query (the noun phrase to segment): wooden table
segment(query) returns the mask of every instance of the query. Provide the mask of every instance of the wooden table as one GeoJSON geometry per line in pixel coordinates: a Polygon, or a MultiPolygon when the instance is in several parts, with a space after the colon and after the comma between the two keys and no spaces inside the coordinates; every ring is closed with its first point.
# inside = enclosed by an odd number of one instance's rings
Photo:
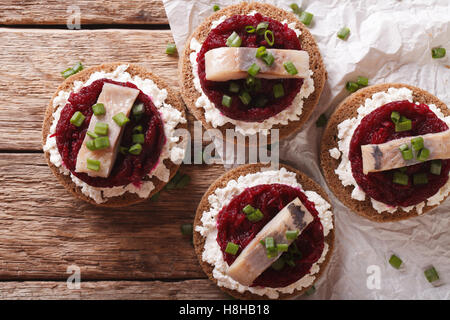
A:
{"type": "Polygon", "coordinates": [[[164,52],[167,43],[173,41],[161,0],[113,0],[109,2],[80,0],[76,3],[81,11],[81,30],[68,30],[66,26],[68,2],[60,0],[3,0],[0,6],[0,274],[0,299],[7,299],[201,299],[218,299],[227,298],[202,272],[190,241],[181,235],[179,225],[192,222],[197,204],[212,181],[225,171],[222,166],[191,165],[181,166],[181,171],[190,175],[193,180],[187,189],[162,192],[160,200],[120,209],[101,209],[74,199],[57,181],[47,166],[42,152],[41,137],[41,126],[46,105],[62,79],[60,72],[81,60],[86,67],[110,61],[123,61],[139,63],[151,69],[166,80],[168,84],[178,89],[176,71],[178,57],[168,57],[164,52]],[[81,289],[68,289],[66,282],[68,277],[67,268],[72,265],[79,266],[81,273],[81,289]]]}

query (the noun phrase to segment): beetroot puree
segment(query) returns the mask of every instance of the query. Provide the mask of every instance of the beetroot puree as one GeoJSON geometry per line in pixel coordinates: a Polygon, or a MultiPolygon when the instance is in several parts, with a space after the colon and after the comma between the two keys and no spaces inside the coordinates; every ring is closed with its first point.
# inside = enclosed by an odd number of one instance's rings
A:
{"type": "Polygon", "coordinates": [[[265,184],[245,189],[242,193],[233,198],[231,202],[219,212],[217,223],[218,232],[217,241],[220,247],[226,262],[231,265],[237,257],[262,228],[283,208],[290,202],[298,197],[314,217],[314,221],[302,232],[295,242],[299,250],[302,254],[302,258],[296,261],[293,267],[286,265],[279,272],[271,268],[266,269],[254,282],[251,286],[278,287],[283,287],[295,282],[308,273],[311,267],[320,257],[322,253],[324,245],[324,241],[323,228],[313,202],[308,201],[306,195],[299,189],[290,186],[279,184],[265,184]],[[258,222],[250,222],[246,217],[242,210],[248,204],[261,210],[265,217],[258,222]],[[225,252],[226,247],[228,242],[239,244],[240,248],[236,255],[232,255],[225,252]]]}
{"type": "MultiPolygon", "coordinates": [[[[250,122],[260,122],[273,116],[290,106],[293,100],[300,90],[303,83],[303,79],[261,79],[261,88],[255,92],[250,92],[252,99],[249,105],[245,106],[239,98],[239,93],[233,93],[229,91],[230,81],[224,82],[216,82],[206,80],[205,68],[205,53],[210,50],[221,47],[226,47],[226,42],[228,38],[234,31],[238,33],[242,40],[241,47],[254,47],[265,46],[266,48],[289,49],[301,50],[301,45],[296,33],[286,25],[257,13],[253,16],[236,15],[229,18],[222,23],[210,32],[203,44],[197,58],[198,66],[198,72],[202,89],[209,99],[223,114],[232,119],[250,122]],[[259,23],[265,21],[269,23],[268,29],[273,32],[275,39],[274,45],[270,47],[264,37],[255,33],[248,33],[244,30],[246,26],[253,26],[256,28],[259,23]],[[282,83],[284,88],[285,96],[277,99],[273,98],[273,86],[278,83],[282,83]],[[228,107],[222,105],[222,98],[224,94],[232,97],[232,105],[228,107]],[[267,104],[263,107],[255,107],[256,100],[263,97],[267,99],[267,104]]],[[[245,87],[245,79],[232,81],[239,84],[241,89],[245,87]]]]}
{"type": "Polygon", "coordinates": [[[445,131],[448,127],[445,122],[441,120],[424,104],[417,105],[406,100],[402,101],[389,103],[375,110],[362,119],[361,123],[355,131],[350,144],[349,158],[351,162],[353,175],[357,183],[367,195],[376,200],[392,206],[401,206],[405,207],[417,204],[436,194],[441,187],[445,185],[448,179],[450,164],[450,160],[442,160],[441,176],[430,174],[430,161],[407,167],[406,172],[409,177],[409,184],[405,186],[393,183],[393,173],[397,170],[392,170],[380,172],[374,172],[364,175],[362,169],[362,162],[361,145],[372,144],[381,144],[395,139],[445,131]],[[395,132],[395,126],[391,119],[391,114],[395,110],[412,121],[412,130],[403,132],[395,132]],[[427,173],[429,183],[423,185],[413,185],[413,177],[414,173],[427,173]]]}
{"type": "Polygon", "coordinates": [[[95,177],[91,177],[84,173],[79,173],[75,172],[75,167],[78,153],[86,134],[90,120],[93,114],[92,105],[96,103],[99,96],[102,90],[104,82],[111,83],[127,87],[138,89],[133,83],[122,83],[107,79],[95,80],[91,85],[82,88],[78,93],[71,93],[67,103],[61,113],[56,129],[56,139],[58,150],[62,158],[64,165],[70,170],[72,174],[88,184],[95,187],[109,187],[125,185],[132,183],[139,185],[142,180],[151,170],[157,163],[163,146],[165,142],[163,124],[158,111],[152,102],[150,98],[141,91],[137,97],[136,102],[142,102],[145,106],[145,114],[138,120],[131,116],[125,128],[120,145],[129,148],[132,144],[132,129],[137,125],[142,125],[145,136],[145,142],[142,146],[142,151],[140,155],[123,154],[118,153],[114,166],[108,178],[95,177]],[[76,127],[70,123],[70,119],[76,111],[80,111],[86,118],[81,127],[76,127]]]}

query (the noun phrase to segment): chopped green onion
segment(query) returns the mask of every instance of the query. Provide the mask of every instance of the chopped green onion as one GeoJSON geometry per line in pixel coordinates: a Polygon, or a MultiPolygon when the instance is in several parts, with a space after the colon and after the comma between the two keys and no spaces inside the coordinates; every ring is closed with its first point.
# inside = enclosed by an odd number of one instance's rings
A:
{"type": "Polygon", "coordinates": [[[86,134],[90,137],[94,139],[99,137],[98,136],[96,133],[89,131],[86,132],[86,134]]]}
{"type": "Polygon", "coordinates": [[[346,40],[348,37],[350,33],[350,29],[348,27],[344,27],[340,29],[337,34],[337,37],[343,40],[346,40]]]}
{"type": "Polygon", "coordinates": [[[287,252],[288,250],[288,246],[289,248],[288,244],[281,243],[283,244],[278,244],[276,245],[278,253],[279,252],[287,252]]]}
{"type": "Polygon", "coordinates": [[[239,83],[238,85],[236,82],[231,82],[229,86],[229,91],[234,93],[238,93],[240,89],[239,83]]]}
{"type": "Polygon", "coordinates": [[[418,173],[413,175],[413,181],[414,185],[420,185],[427,184],[428,182],[428,178],[426,173],[418,173]]]}
{"type": "Polygon", "coordinates": [[[304,25],[309,26],[311,23],[314,15],[308,12],[304,11],[300,13],[299,19],[304,25]]]}
{"type": "Polygon", "coordinates": [[[269,25],[269,23],[267,22],[262,22],[257,25],[256,31],[259,35],[263,35],[267,29],[269,25]]]}
{"type": "Polygon", "coordinates": [[[122,112],[121,112],[112,117],[113,119],[116,123],[117,124],[122,127],[123,126],[131,120],[122,112]]]}
{"type": "Polygon", "coordinates": [[[299,233],[299,231],[297,230],[289,230],[287,231],[286,232],[286,239],[289,240],[294,240],[298,237],[299,233]]]}
{"type": "Polygon", "coordinates": [[[247,205],[243,208],[243,212],[247,215],[248,215],[254,212],[255,210],[255,208],[254,208],[249,204],[247,205]]]}
{"type": "Polygon", "coordinates": [[[402,264],[402,260],[397,256],[395,255],[391,255],[390,259],[389,260],[390,265],[396,269],[398,269],[400,268],[402,264]]]}
{"type": "Polygon", "coordinates": [[[256,32],[256,28],[253,26],[249,25],[245,27],[245,31],[248,33],[254,33],[256,32]]]}
{"type": "Polygon", "coordinates": [[[77,127],[80,127],[83,123],[85,119],[85,117],[80,111],[76,111],[73,115],[70,120],[70,123],[77,127]]]}
{"type": "Polygon", "coordinates": [[[134,104],[134,105],[132,109],[132,114],[135,116],[139,116],[143,114],[145,110],[144,105],[143,103],[138,103],[134,104]]]}
{"type": "Polygon", "coordinates": [[[275,38],[273,32],[270,30],[266,30],[264,34],[264,37],[267,43],[271,46],[273,46],[275,41],[275,38]]]}
{"type": "Polygon", "coordinates": [[[100,169],[101,164],[100,161],[87,158],[87,169],[94,171],[99,171],[100,169]]]}
{"type": "Polygon", "coordinates": [[[282,84],[280,83],[273,85],[273,94],[275,98],[279,98],[284,96],[284,88],[282,84]]]}
{"type": "Polygon", "coordinates": [[[266,237],[265,240],[265,246],[267,250],[273,250],[277,247],[275,247],[275,242],[273,237],[266,237]]]}
{"type": "Polygon", "coordinates": [[[235,244],[231,242],[228,242],[226,247],[225,252],[232,255],[236,255],[236,253],[237,253],[239,249],[239,245],[235,244]]]}
{"type": "Polygon", "coordinates": [[[424,273],[425,276],[427,280],[431,283],[436,281],[439,280],[439,276],[436,270],[432,265],[431,267],[425,270],[424,273]]]}
{"type": "Polygon", "coordinates": [[[299,72],[298,71],[293,63],[289,61],[290,62],[286,62],[283,64],[286,71],[291,75],[295,75],[299,72]]]}
{"type": "Polygon", "coordinates": [[[347,91],[352,92],[352,93],[355,92],[359,89],[359,85],[355,82],[350,81],[346,83],[346,87],[347,91]]]}
{"type": "Polygon", "coordinates": [[[301,13],[301,9],[300,8],[296,3],[292,3],[290,6],[290,7],[295,14],[299,14],[301,13]]]}
{"type": "Polygon", "coordinates": [[[95,149],[96,148],[98,150],[105,149],[109,147],[110,146],[110,142],[108,137],[99,137],[94,140],[95,149]]]}
{"type": "Polygon", "coordinates": [[[82,70],[83,70],[83,64],[82,66],[81,62],[79,62],[72,67],[67,69],[62,72],[61,73],[64,78],[68,78],[68,77],[77,73],[82,70]]]}
{"type": "Polygon", "coordinates": [[[268,100],[266,97],[262,96],[258,96],[255,102],[255,106],[260,108],[265,106],[267,104],[268,100]]]}
{"type": "Polygon", "coordinates": [[[233,32],[228,38],[226,42],[226,45],[229,47],[240,47],[242,43],[242,39],[239,36],[234,30],[233,32]]]}
{"type": "Polygon", "coordinates": [[[133,129],[133,132],[141,133],[143,130],[143,129],[142,125],[137,125],[139,126],[135,126],[133,129]]]}
{"type": "Polygon", "coordinates": [[[128,148],[127,148],[123,146],[119,146],[119,152],[124,155],[126,155],[128,152],[128,148]]]}
{"type": "Polygon", "coordinates": [[[232,99],[231,97],[227,95],[223,95],[222,101],[222,105],[227,106],[225,107],[230,107],[231,105],[232,99]]]}
{"type": "Polygon", "coordinates": [[[128,151],[131,154],[135,155],[139,155],[142,151],[142,145],[138,143],[139,144],[135,144],[130,147],[128,151]]]}
{"type": "Polygon", "coordinates": [[[248,220],[252,222],[257,222],[263,219],[264,215],[263,214],[259,209],[256,209],[255,211],[248,215],[247,216],[248,220]]]}
{"type": "Polygon", "coordinates": [[[134,134],[132,135],[132,139],[133,143],[137,143],[142,144],[145,142],[145,138],[144,134],[140,133],[138,134],[134,134]]]}
{"type": "Polygon", "coordinates": [[[418,151],[424,148],[424,141],[423,137],[416,137],[411,139],[411,144],[414,150],[417,151],[418,151]]]}
{"type": "Polygon", "coordinates": [[[176,45],[172,43],[168,43],[166,47],[166,49],[165,53],[169,55],[173,55],[177,53],[176,45]]]}
{"type": "Polygon", "coordinates": [[[244,105],[248,105],[250,103],[251,99],[251,97],[249,93],[245,91],[243,92],[239,95],[239,97],[240,99],[244,105]]]}
{"type": "Polygon", "coordinates": [[[317,120],[316,123],[316,127],[323,127],[325,126],[327,122],[327,118],[325,114],[321,114],[317,120]]]}
{"type": "Polygon", "coordinates": [[[93,151],[96,150],[95,144],[94,140],[90,140],[86,141],[86,146],[89,150],[93,151]]]}
{"type": "Polygon", "coordinates": [[[259,73],[260,69],[260,67],[255,63],[253,63],[249,68],[247,71],[248,73],[249,74],[254,77],[259,73]]]}
{"type": "Polygon", "coordinates": [[[103,103],[97,103],[92,106],[93,112],[95,116],[104,115],[106,112],[105,108],[103,103]]]}
{"type": "Polygon", "coordinates": [[[422,162],[427,161],[427,160],[429,157],[430,153],[429,149],[425,148],[423,148],[418,152],[417,156],[417,160],[422,161],[422,162]]]}
{"type": "Polygon", "coordinates": [[[256,58],[261,58],[267,54],[266,49],[266,47],[265,46],[262,46],[258,47],[258,48],[256,52],[256,58]]]}
{"type": "Polygon", "coordinates": [[[399,121],[400,122],[395,123],[395,131],[397,132],[401,132],[408,131],[412,129],[412,121],[403,116],[402,115],[399,121]]]}
{"type": "Polygon", "coordinates": [[[101,122],[97,122],[94,129],[94,132],[99,135],[107,135],[108,133],[108,124],[106,123],[101,122]]]}
{"type": "Polygon", "coordinates": [[[284,258],[283,260],[281,257],[275,261],[271,266],[274,270],[279,271],[283,269],[285,264],[284,258]]]}
{"type": "Polygon", "coordinates": [[[403,159],[405,160],[409,160],[413,159],[413,151],[409,148],[408,144],[404,144],[398,148],[400,149],[403,159]]]}
{"type": "Polygon", "coordinates": [[[193,233],[193,224],[182,224],[180,227],[181,232],[183,236],[191,236],[193,233]]]}
{"type": "Polygon", "coordinates": [[[393,177],[393,183],[401,185],[408,185],[409,178],[406,174],[399,172],[395,171],[393,177]]]}
{"type": "Polygon", "coordinates": [[[400,113],[395,111],[394,110],[391,114],[391,119],[395,124],[399,122],[401,117],[400,113]]]}
{"type": "Polygon", "coordinates": [[[316,289],[314,285],[312,285],[309,289],[305,291],[305,294],[308,296],[310,296],[316,292],[316,289]]]}
{"type": "Polygon", "coordinates": [[[268,53],[261,58],[266,64],[266,65],[271,66],[273,64],[275,59],[273,55],[270,52],[268,53]]]}
{"type": "Polygon", "coordinates": [[[435,175],[439,175],[441,174],[442,166],[442,161],[440,160],[433,160],[432,162],[431,160],[430,172],[435,175]]]}
{"type": "Polygon", "coordinates": [[[213,9],[215,12],[220,10],[220,7],[217,5],[215,5],[214,4],[213,9]]]}
{"type": "Polygon", "coordinates": [[[183,188],[189,184],[191,180],[190,176],[186,174],[185,173],[176,185],[175,188],[178,189],[179,189],[183,188]]]}
{"type": "Polygon", "coordinates": [[[432,57],[433,59],[437,59],[445,57],[446,53],[446,49],[441,47],[437,48],[432,48],[431,53],[432,51],[432,57]]]}
{"type": "Polygon", "coordinates": [[[359,87],[363,87],[368,86],[368,80],[369,82],[368,78],[360,76],[358,76],[357,81],[357,85],[358,83],[359,87]]]}

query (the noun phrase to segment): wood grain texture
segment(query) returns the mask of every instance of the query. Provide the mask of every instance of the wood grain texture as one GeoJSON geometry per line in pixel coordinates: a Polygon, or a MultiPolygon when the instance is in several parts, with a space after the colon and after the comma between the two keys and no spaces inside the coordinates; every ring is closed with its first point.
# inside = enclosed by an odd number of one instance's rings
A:
{"type": "Polygon", "coordinates": [[[40,132],[46,106],[60,83],[64,80],[59,72],[81,60],[85,66],[97,65],[105,62],[122,61],[137,63],[151,70],[165,80],[168,85],[178,89],[177,68],[178,57],[165,55],[165,49],[168,42],[173,42],[171,32],[167,30],[83,30],[77,31],[26,29],[0,29],[0,123],[0,150],[42,150],[40,132]]]}
{"type": "Polygon", "coordinates": [[[48,300],[56,299],[111,300],[119,299],[128,300],[145,300],[149,299],[156,300],[166,299],[179,300],[227,299],[231,298],[220,291],[220,289],[208,280],[204,279],[180,281],[174,282],[152,281],[109,281],[85,282],[81,278],[80,289],[68,289],[66,282],[54,282],[50,281],[46,282],[38,281],[16,282],[4,282],[0,283],[0,299],[5,300],[16,300],[20,299],[33,300],[45,299],[48,300]]]}
{"type": "Polygon", "coordinates": [[[101,1],[79,0],[75,1],[53,0],[2,0],[0,14],[0,24],[11,25],[23,24],[36,25],[42,24],[51,25],[66,25],[68,18],[74,13],[68,8],[71,6],[78,6],[80,11],[81,24],[166,24],[168,23],[165,11],[161,0],[141,0],[125,1],[119,0],[101,1]]]}
{"type": "Polygon", "coordinates": [[[59,280],[67,278],[66,272],[68,265],[76,265],[81,268],[82,277],[87,280],[185,279],[205,277],[199,265],[190,240],[180,234],[180,225],[184,223],[192,223],[199,200],[212,182],[226,170],[220,165],[198,165],[182,166],[180,170],[189,174],[192,180],[189,186],[180,190],[163,191],[158,202],[147,201],[128,208],[113,209],[109,208],[98,208],[72,197],[57,181],[51,173],[44,160],[43,154],[18,154],[2,153],[0,157],[0,255],[0,280],[59,280]]]}

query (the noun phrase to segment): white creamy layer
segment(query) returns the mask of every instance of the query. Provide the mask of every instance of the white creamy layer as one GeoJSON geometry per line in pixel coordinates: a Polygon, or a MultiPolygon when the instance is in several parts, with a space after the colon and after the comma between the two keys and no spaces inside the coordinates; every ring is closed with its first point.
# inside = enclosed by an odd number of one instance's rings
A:
{"type": "MultiPolygon", "coordinates": [[[[362,119],[376,109],[388,103],[396,101],[407,100],[413,103],[413,92],[407,88],[390,88],[385,92],[378,92],[372,95],[371,99],[366,99],[365,104],[360,106],[357,111],[358,117],[347,119],[338,125],[338,148],[334,148],[329,150],[331,156],[336,159],[342,158],[338,167],[335,171],[344,186],[355,186],[351,195],[354,200],[363,201],[366,199],[366,194],[358,185],[352,174],[351,163],[348,157],[350,147],[350,143],[354,132],[359,125],[362,119]]],[[[374,209],[379,213],[385,212],[394,213],[399,209],[408,212],[416,208],[416,211],[421,214],[425,205],[431,206],[436,205],[443,201],[450,191],[450,180],[433,196],[427,199],[426,203],[422,202],[414,206],[404,207],[394,207],[375,200],[371,198],[371,202],[374,209]]],[[[433,103],[428,106],[436,115],[450,126],[450,116],[446,117],[433,103]]]]}
{"type": "MultiPolygon", "coordinates": [[[[193,81],[195,89],[202,95],[196,100],[196,107],[204,109],[205,119],[215,128],[222,126],[229,122],[235,125],[235,130],[243,135],[252,135],[260,133],[267,135],[269,130],[276,124],[287,125],[289,121],[298,121],[302,113],[304,100],[314,92],[314,82],[312,78],[313,73],[310,69],[310,75],[304,81],[300,91],[294,99],[291,105],[276,115],[267,119],[262,122],[248,122],[232,119],[222,114],[209,99],[202,90],[198,73],[198,69],[197,56],[200,51],[202,46],[197,39],[192,38],[190,45],[191,52],[190,55],[190,60],[194,77],[193,81]]],[[[221,23],[227,19],[227,16],[222,16],[220,19],[212,22],[211,29],[215,28],[221,23]]],[[[287,26],[294,31],[300,37],[301,31],[295,28],[295,23],[291,23],[287,26]]],[[[248,15],[254,15],[257,11],[252,11],[248,15]]],[[[286,19],[281,23],[287,23],[286,19]]]]}
{"type": "MultiPolygon", "coordinates": [[[[180,137],[175,134],[175,129],[178,124],[186,123],[186,119],[178,109],[165,102],[168,95],[167,90],[158,88],[156,84],[150,79],[143,79],[138,76],[132,77],[127,71],[129,65],[120,65],[111,73],[100,71],[93,73],[86,82],[78,81],[74,82],[73,92],[79,92],[80,89],[93,83],[94,81],[105,78],[120,82],[129,82],[135,85],[147,95],[151,98],[153,103],[158,110],[163,121],[166,140],[156,167],[148,174],[148,178],[157,177],[160,181],[169,182],[170,170],[164,165],[163,160],[168,159],[175,163],[181,163],[185,153],[186,141],[180,141],[180,137]]],[[[151,181],[143,181],[141,186],[137,187],[133,184],[108,188],[93,187],[82,181],[75,176],[64,166],[56,144],[56,137],[50,137],[55,133],[62,109],[66,105],[71,92],[60,91],[53,101],[54,110],[53,115],[54,120],[50,128],[50,131],[43,149],[50,154],[50,160],[64,175],[69,175],[76,186],[80,187],[83,194],[91,198],[98,203],[106,202],[111,197],[120,196],[127,192],[134,193],[143,198],[147,198],[155,187],[151,181]]]]}
{"type": "MultiPolygon", "coordinates": [[[[246,175],[240,177],[236,180],[230,180],[224,188],[218,188],[209,197],[210,211],[204,211],[201,219],[202,225],[198,225],[195,230],[206,238],[202,258],[206,262],[214,266],[213,275],[219,286],[225,287],[242,293],[246,291],[262,296],[265,295],[272,299],[277,299],[280,293],[291,293],[295,290],[300,290],[311,285],[315,279],[315,275],[320,271],[320,265],[325,259],[328,249],[326,242],[321,256],[317,262],[312,265],[309,273],[297,281],[285,287],[276,288],[260,287],[249,287],[239,283],[227,275],[228,264],[224,260],[220,247],[216,240],[218,231],[216,226],[218,214],[223,207],[227,206],[234,197],[240,194],[247,188],[263,184],[282,184],[303,190],[301,185],[297,181],[295,173],[287,171],[284,167],[279,170],[265,171],[246,175]]],[[[314,203],[323,227],[324,236],[327,236],[333,227],[333,222],[331,209],[331,205],[318,194],[313,191],[306,191],[304,192],[310,201],[314,203]]]]}

